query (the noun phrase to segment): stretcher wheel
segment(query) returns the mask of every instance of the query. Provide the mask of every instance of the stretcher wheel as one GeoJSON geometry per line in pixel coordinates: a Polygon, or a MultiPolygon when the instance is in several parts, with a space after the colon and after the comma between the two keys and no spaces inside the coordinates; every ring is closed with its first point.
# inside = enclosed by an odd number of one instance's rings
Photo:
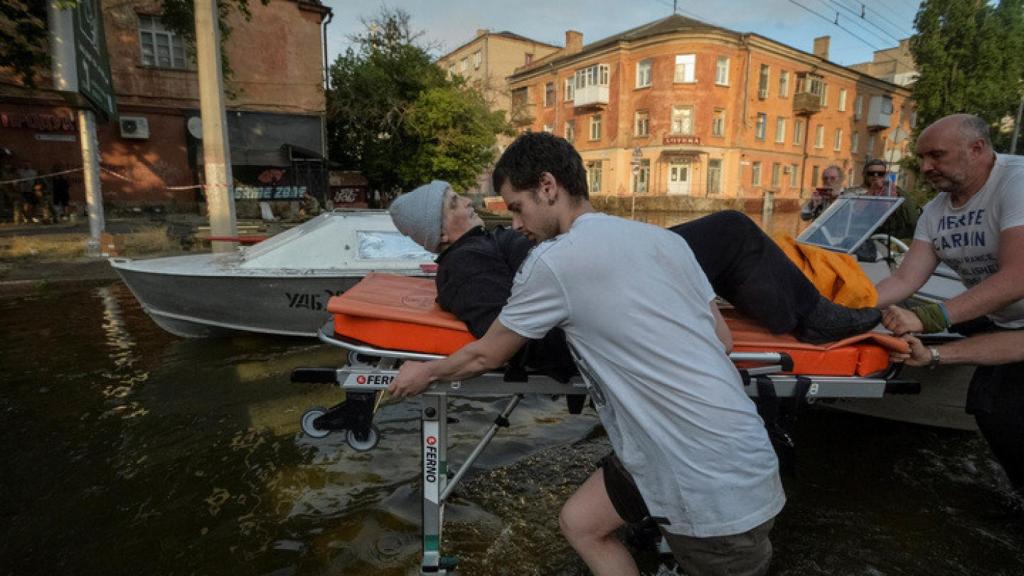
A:
{"type": "Polygon", "coordinates": [[[330,434],[330,430],[320,429],[315,426],[315,420],[320,417],[326,414],[326,409],[320,407],[316,407],[308,410],[304,413],[301,419],[301,428],[304,434],[312,438],[324,438],[330,434]]]}
{"type": "Polygon", "coordinates": [[[354,430],[348,430],[346,434],[346,441],[350,447],[357,451],[362,452],[372,450],[378,444],[380,436],[378,429],[373,425],[371,425],[366,439],[361,441],[357,439],[354,430]]]}

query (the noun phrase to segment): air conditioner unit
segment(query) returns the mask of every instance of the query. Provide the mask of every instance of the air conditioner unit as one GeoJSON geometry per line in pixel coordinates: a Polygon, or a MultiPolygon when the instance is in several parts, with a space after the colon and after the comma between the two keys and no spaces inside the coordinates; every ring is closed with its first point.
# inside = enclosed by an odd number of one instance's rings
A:
{"type": "Polygon", "coordinates": [[[767,99],[768,95],[768,90],[767,88],[763,88],[758,90],[758,99],[763,100],[767,99]]]}
{"type": "Polygon", "coordinates": [[[793,169],[792,166],[783,166],[783,173],[788,175],[792,173],[793,169]]]}
{"type": "Polygon", "coordinates": [[[121,137],[131,139],[149,139],[150,133],[147,118],[143,117],[125,116],[119,118],[121,137]]]}

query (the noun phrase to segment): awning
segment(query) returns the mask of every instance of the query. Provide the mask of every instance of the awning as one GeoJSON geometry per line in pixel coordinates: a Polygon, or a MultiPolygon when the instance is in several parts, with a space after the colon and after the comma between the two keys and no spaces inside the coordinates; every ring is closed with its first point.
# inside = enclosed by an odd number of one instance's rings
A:
{"type": "Polygon", "coordinates": [[[684,149],[667,149],[661,151],[659,158],[680,158],[678,159],[695,158],[707,152],[699,151],[701,150],[684,149]]]}

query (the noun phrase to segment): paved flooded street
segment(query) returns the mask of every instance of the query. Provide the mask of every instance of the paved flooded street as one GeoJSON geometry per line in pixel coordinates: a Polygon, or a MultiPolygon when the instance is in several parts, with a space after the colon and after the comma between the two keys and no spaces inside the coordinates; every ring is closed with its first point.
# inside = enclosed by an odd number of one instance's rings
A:
{"type": "MultiPolygon", "coordinates": [[[[159,330],[119,281],[58,285],[3,294],[0,304],[0,445],[5,461],[0,479],[0,574],[404,575],[416,572],[419,558],[418,417],[415,403],[384,405],[376,421],[384,436],[375,451],[357,454],[337,435],[316,442],[302,437],[297,423],[304,409],[338,403],[341,392],[328,386],[288,382],[292,367],[337,364],[339,352],[311,341],[257,337],[184,341],[159,330]]],[[[801,412],[796,426],[797,460],[784,476],[789,501],[774,532],[776,575],[1024,575],[1024,512],[978,434],[893,423],[814,406],[801,412]]],[[[561,402],[530,397],[523,403],[446,510],[445,551],[460,556],[463,575],[584,575],[587,571],[558,534],[556,510],[609,447],[592,411],[570,417],[561,402]]],[[[453,463],[460,463],[503,402],[453,400],[453,463]]],[[[644,573],[657,574],[658,559],[642,555],[644,573]]]]}

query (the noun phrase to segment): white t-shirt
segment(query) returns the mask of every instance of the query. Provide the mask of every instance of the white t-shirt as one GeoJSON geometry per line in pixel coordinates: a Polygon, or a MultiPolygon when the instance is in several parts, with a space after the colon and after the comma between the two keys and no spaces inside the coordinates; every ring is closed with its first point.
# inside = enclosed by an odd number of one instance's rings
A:
{"type": "Polygon", "coordinates": [[[508,302],[498,318],[503,325],[526,338],[540,338],[556,325],[563,328],[617,455],[634,478],[653,516],[668,519],[667,531],[699,538],[743,533],[775,516],[783,507],[785,498],[778,472],[778,462],[754,403],[744,393],[738,373],[715,332],[715,321],[709,306],[716,295],[686,242],[679,235],[657,227],[597,213],[580,215],[567,233],[536,246],[518,272],[508,302]]]}
{"type": "MultiPolygon", "coordinates": [[[[994,166],[984,186],[960,208],[953,207],[948,193],[941,193],[926,205],[918,222],[914,238],[931,243],[938,258],[958,273],[969,289],[998,271],[999,236],[1002,231],[1024,225],[1024,157],[997,154],[994,166]]],[[[1024,327],[1024,299],[987,315],[994,323],[1007,328],[1024,327]]]]}

